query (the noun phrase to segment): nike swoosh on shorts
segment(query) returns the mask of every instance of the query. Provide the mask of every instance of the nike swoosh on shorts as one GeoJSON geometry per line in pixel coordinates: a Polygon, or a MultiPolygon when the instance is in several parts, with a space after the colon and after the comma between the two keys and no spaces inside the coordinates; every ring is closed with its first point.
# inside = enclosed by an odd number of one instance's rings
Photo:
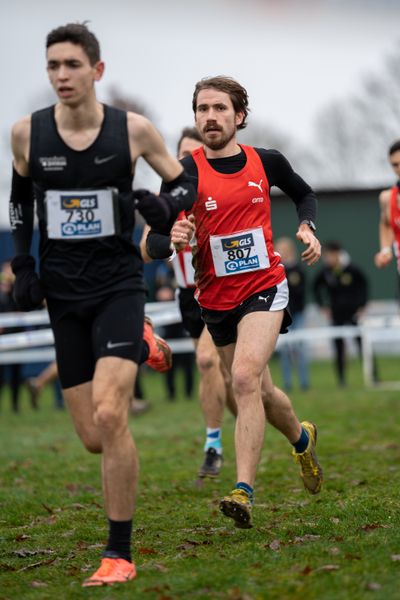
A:
{"type": "Polygon", "coordinates": [[[114,343],[110,341],[108,341],[106,347],[108,348],[106,349],[111,349],[124,346],[133,345],[133,342],[120,342],[114,343]]]}

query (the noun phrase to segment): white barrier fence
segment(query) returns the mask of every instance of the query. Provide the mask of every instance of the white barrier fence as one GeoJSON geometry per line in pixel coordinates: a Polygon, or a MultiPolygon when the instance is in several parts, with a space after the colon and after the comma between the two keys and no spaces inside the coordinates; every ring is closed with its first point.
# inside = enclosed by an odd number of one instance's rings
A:
{"type": "MultiPolygon", "coordinates": [[[[382,343],[391,344],[400,343],[400,326],[391,326],[387,322],[386,326],[372,325],[357,326],[313,327],[293,331],[286,335],[280,337],[278,341],[278,349],[284,345],[302,342],[310,345],[338,338],[353,339],[358,337],[362,338],[363,360],[363,372],[365,384],[369,387],[400,388],[400,382],[388,382],[377,385],[373,380],[373,363],[374,347],[382,343]]],[[[0,335],[0,364],[43,362],[49,362],[55,359],[54,342],[53,334],[51,329],[38,329],[0,335]]],[[[37,327],[49,324],[49,317],[46,310],[21,313],[17,312],[0,314],[0,329],[15,327],[37,327]]],[[[145,309],[146,314],[150,316],[155,327],[181,322],[181,316],[176,301],[159,303],[147,303],[145,309]]],[[[193,346],[192,339],[186,338],[167,341],[174,353],[193,352],[193,346]]]]}

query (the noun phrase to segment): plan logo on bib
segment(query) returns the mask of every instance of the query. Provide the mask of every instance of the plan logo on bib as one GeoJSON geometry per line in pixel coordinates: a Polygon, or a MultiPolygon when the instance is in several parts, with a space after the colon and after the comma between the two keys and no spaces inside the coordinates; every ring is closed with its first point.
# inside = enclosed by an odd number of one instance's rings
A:
{"type": "Polygon", "coordinates": [[[221,239],[222,249],[227,259],[225,262],[225,268],[227,273],[233,274],[237,272],[246,271],[259,267],[259,261],[258,256],[252,255],[252,250],[254,247],[254,238],[252,233],[247,233],[245,234],[237,235],[221,239]]]}

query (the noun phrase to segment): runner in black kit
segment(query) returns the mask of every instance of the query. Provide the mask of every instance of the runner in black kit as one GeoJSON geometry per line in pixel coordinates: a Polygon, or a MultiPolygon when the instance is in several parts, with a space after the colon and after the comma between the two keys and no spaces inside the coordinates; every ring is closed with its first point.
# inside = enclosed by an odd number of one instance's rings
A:
{"type": "Polygon", "coordinates": [[[84,585],[102,585],[134,579],[136,572],[131,558],[130,543],[138,469],[137,453],[128,426],[128,409],[138,365],[143,359],[144,288],[140,253],[131,242],[135,205],[150,225],[168,228],[182,208],[191,207],[196,195],[178,161],[168,153],[161,137],[146,118],[100,104],[96,99],[94,82],[101,79],[104,69],[97,39],[83,24],[70,24],[53,30],[47,37],[47,68],[50,81],[58,97],[57,104],[21,119],[13,126],[12,139],[14,162],[10,208],[10,217],[16,251],[12,266],[16,276],[15,297],[20,309],[31,310],[46,298],[55,339],[58,368],[65,399],[82,442],[90,452],[102,453],[102,470],[106,512],[109,520],[109,537],[100,568],[84,585]],[[167,183],[168,192],[158,198],[143,190],[133,194],[131,188],[135,163],[139,155],[143,157],[167,183]],[[33,224],[33,192],[36,200],[40,232],[40,280],[36,273],[34,260],[30,255],[33,224]]]}
{"type": "MultiPolygon", "coordinates": [[[[193,101],[196,125],[204,144],[181,162],[196,186],[198,195],[188,218],[176,221],[171,231],[171,240],[177,250],[182,250],[195,232],[193,249],[197,289],[196,296],[202,309],[202,315],[226,367],[230,371],[238,413],[235,431],[237,482],[233,491],[221,500],[220,507],[225,516],[233,518],[237,527],[247,528],[252,526],[253,487],[262,447],[265,427],[264,411],[269,422],[282,432],[292,444],[295,461],[300,465],[304,487],[312,494],[319,493],[324,475],[316,457],[316,426],[308,421],[299,422],[288,397],[273,384],[268,367],[280,330],[284,333],[291,320],[287,311],[288,291],[284,268],[273,246],[270,211],[270,187],[277,186],[292,198],[297,208],[299,223],[296,237],[307,246],[301,257],[309,265],[315,264],[321,253],[320,243],[315,236],[316,197],[312,190],[293,169],[280,152],[239,145],[236,138],[237,130],[245,127],[248,110],[247,92],[239,83],[229,77],[215,77],[202,80],[196,84],[193,101]]],[[[162,236],[153,228],[147,239],[149,254],[155,258],[162,257],[162,236]]]]}

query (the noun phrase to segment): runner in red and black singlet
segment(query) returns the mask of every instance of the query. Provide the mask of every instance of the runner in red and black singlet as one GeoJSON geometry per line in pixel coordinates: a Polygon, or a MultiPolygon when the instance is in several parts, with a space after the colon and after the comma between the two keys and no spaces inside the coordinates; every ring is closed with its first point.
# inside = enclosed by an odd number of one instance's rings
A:
{"type": "Polygon", "coordinates": [[[394,238],[394,248],[395,254],[397,261],[397,269],[400,274],[400,185],[397,185],[392,188],[391,192],[390,207],[390,224],[393,232],[394,238]]]}
{"type": "Polygon", "coordinates": [[[400,139],[390,146],[388,154],[389,161],[396,176],[399,179],[396,185],[391,188],[382,191],[379,197],[380,207],[379,237],[380,243],[380,250],[375,256],[375,265],[379,268],[385,268],[393,258],[393,252],[396,259],[400,284],[400,139]]]}
{"type": "Polygon", "coordinates": [[[306,420],[300,424],[287,397],[273,385],[267,365],[276,345],[279,332],[284,331],[291,321],[287,311],[288,292],[284,269],[273,249],[270,215],[269,188],[275,184],[292,197],[297,207],[299,222],[296,237],[307,246],[301,257],[310,266],[320,258],[321,248],[315,234],[315,195],[279,153],[238,145],[236,138],[237,130],[244,127],[248,111],[247,91],[232,78],[216,77],[202,80],[196,85],[193,104],[197,129],[202,137],[204,148],[196,151],[183,162],[185,169],[197,182],[198,197],[188,218],[175,222],[171,234],[171,241],[178,250],[183,249],[189,236],[195,232],[197,244],[194,249],[197,295],[204,319],[226,367],[231,374],[238,413],[235,431],[237,482],[234,490],[220,501],[222,513],[233,519],[238,527],[246,528],[252,525],[253,488],[264,436],[265,422],[263,400],[268,420],[285,434],[294,447],[295,460],[300,464],[304,485],[311,494],[319,493],[322,483],[322,470],[315,455],[316,426],[306,420]]]}

